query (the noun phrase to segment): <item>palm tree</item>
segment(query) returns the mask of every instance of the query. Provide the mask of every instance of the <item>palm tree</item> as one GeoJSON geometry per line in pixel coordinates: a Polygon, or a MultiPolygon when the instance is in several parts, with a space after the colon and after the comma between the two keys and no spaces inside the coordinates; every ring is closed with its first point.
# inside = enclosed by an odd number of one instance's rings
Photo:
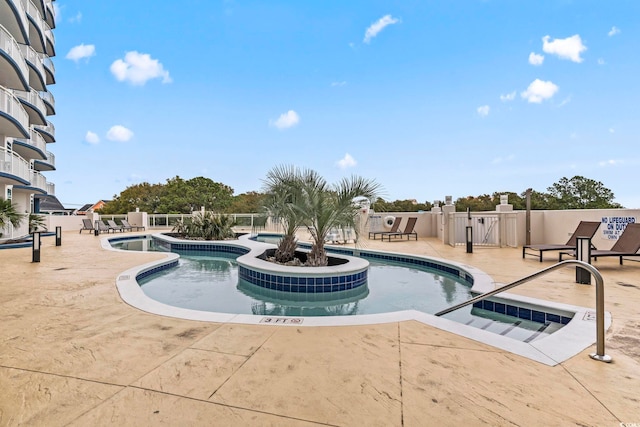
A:
{"type": "Polygon", "coordinates": [[[303,220],[295,206],[296,202],[300,195],[298,191],[299,187],[298,183],[300,179],[299,173],[294,167],[288,166],[277,166],[269,171],[263,185],[266,196],[263,203],[263,207],[271,218],[278,218],[284,227],[284,236],[280,241],[275,253],[275,260],[280,263],[285,263],[294,259],[297,242],[296,233],[303,220]]]}
{"type": "Polygon", "coordinates": [[[374,181],[356,176],[341,179],[337,184],[330,185],[316,172],[312,170],[305,170],[302,174],[300,191],[301,195],[296,207],[304,219],[304,224],[312,236],[313,242],[311,250],[306,263],[312,266],[326,266],[328,262],[324,246],[326,238],[332,228],[353,228],[357,238],[359,234],[358,213],[361,207],[354,200],[360,198],[365,198],[371,201],[377,197],[381,189],[381,185],[374,181]]]}
{"type": "Polygon", "coordinates": [[[0,230],[5,228],[10,222],[15,228],[19,227],[23,219],[23,214],[18,213],[14,205],[8,200],[0,199],[0,230]]]}
{"type": "Polygon", "coordinates": [[[32,213],[30,214],[29,215],[29,233],[33,233],[33,232],[41,230],[42,231],[47,231],[46,220],[45,222],[45,217],[42,215],[32,213]]]}
{"type": "MultiPolygon", "coordinates": [[[[365,198],[372,200],[377,196],[381,186],[374,181],[355,176],[344,178],[335,185],[331,185],[315,171],[308,169],[301,170],[292,166],[277,166],[269,172],[265,181],[267,192],[277,209],[271,210],[286,221],[287,241],[295,240],[295,233],[295,229],[300,226],[305,226],[311,234],[313,241],[311,251],[307,258],[307,265],[314,266],[326,266],[328,261],[324,247],[325,240],[332,228],[341,227],[353,227],[358,235],[357,223],[360,206],[353,201],[357,198],[365,198]]],[[[279,248],[283,246],[285,239],[284,237],[279,248]]]]}

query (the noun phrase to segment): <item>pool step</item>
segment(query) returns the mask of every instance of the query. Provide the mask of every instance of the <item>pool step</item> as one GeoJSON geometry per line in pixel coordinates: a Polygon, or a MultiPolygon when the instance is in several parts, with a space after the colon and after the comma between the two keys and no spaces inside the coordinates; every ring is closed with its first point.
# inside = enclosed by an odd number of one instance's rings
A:
{"type": "Polygon", "coordinates": [[[464,323],[469,326],[473,327],[528,343],[547,336],[554,332],[563,326],[552,322],[540,323],[500,314],[482,309],[474,308],[471,312],[468,318],[464,323]]]}

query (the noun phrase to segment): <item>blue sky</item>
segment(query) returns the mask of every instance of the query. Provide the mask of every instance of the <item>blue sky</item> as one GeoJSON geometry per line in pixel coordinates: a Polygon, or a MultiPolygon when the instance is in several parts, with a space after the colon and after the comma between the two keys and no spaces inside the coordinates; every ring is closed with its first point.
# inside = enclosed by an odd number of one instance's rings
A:
{"type": "Polygon", "coordinates": [[[56,195],[67,208],[114,197],[128,186],[143,182],[161,183],[177,175],[187,179],[201,175],[233,187],[236,194],[260,189],[266,172],[275,165],[292,164],[316,170],[331,182],[352,174],[375,179],[384,186],[386,199],[416,199],[421,202],[503,191],[524,192],[528,187],[542,192],[561,178],[580,175],[603,182],[625,207],[640,208],[640,192],[637,180],[640,163],[638,110],[640,65],[640,2],[634,1],[386,1],[321,1],[194,0],[175,2],[57,0],[56,84],[50,88],[56,100],[54,153],[58,170],[47,175],[56,185],[56,195]]]}

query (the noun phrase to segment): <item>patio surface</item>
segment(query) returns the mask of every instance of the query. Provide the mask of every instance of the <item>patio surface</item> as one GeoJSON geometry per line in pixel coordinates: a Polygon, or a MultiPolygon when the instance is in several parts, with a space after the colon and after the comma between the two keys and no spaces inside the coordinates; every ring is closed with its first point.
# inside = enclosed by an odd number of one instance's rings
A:
{"type": "MultiPolygon", "coordinates": [[[[365,426],[487,425],[492,426],[616,426],[640,422],[640,262],[626,261],[622,267],[615,258],[603,258],[594,263],[605,279],[606,310],[611,312],[614,320],[606,336],[606,353],[614,359],[611,364],[594,361],[587,355],[595,350],[595,345],[554,368],[414,321],[361,326],[303,327],[210,323],[182,320],[145,313],[122,302],[115,286],[116,276],[124,270],[161,257],[152,253],[125,253],[103,250],[97,236],[65,231],[62,247],[55,247],[54,237],[44,237],[40,264],[31,262],[31,248],[0,250],[0,426],[190,425],[365,426]]],[[[415,242],[366,241],[363,247],[446,258],[482,269],[499,282],[507,283],[554,263],[557,255],[549,253],[547,262],[521,258],[521,248],[476,248],[468,255],[463,247],[451,248],[432,238],[422,238],[415,242]]],[[[509,292],[586,307],[595,307],[595,287],[575,284],[575,270],[567,267],[509,292]]]]}

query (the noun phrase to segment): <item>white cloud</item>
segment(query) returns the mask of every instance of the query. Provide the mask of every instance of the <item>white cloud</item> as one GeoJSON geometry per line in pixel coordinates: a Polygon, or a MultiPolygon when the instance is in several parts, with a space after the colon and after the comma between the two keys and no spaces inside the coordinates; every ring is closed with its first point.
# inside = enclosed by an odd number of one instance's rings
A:
{"type": "Polygon", "coordinates": [[[346,81],[341,81],[339,82],[332,82],[331,85],[332,87],[336,87],[348,85],[346,81]]]}
{"type": "Polygon", "coordinates": [[[363,42],[366,43],[370,43],[371,40],[387,26],[401,22],[399,19],[394,18],[390,15],[385,15],[377,21],[370,25],[366,30],[363,42]]]}
{"type": "Polygon", "coordinates": [[[116,125],[111,127],[107,133],[106,138],[112,141],[123,142],[129,141],[133,137],[134,133],[126,127],[120,125],[116,125]]]}
{"type": "Polygon", "coordinates": [[[604,59],[602,58],[598,58],[597,62],[599,66],[600,65],[605,65],[606,63],[604,59]]]}
{"type": "Polygon", "coordinates": [[[490,106],[488,105],[484,105],[477,108],[477,112],[481,117],[485,117],[489,115],[490,110],[490,106]]]}
{"type": "Polygon", "coordinates": [[[609,133],[613,133],[611,134],[615,133],[615,129],[613,128],[609,128],[609,133]]]}
{"type": "Polygon", "coordinates": [[[621,32],[620,29],[615,26],[614,25],[608,33],[608,36],[611,37],[620,33],[621,32]]]}
{"type": "Polygon", "coordinates": [[[88,45],[81,44],[74,47],[67,53],[66,58],[72,60],[76,62],[84,58],[89,58],[95,55],[95,45],[90,44],[88,45]]]}
{"type": "Polygon", "coordinates": [[[351,167],[355,167],[357,165],[357,161],[348,153],[346,153],[344,157],[336,162],[336,166],[337,164],[340,169],[346,169],[351,167]]]}
{"type": "Polygon", "coordinates": [[[100,142],[100,138],[99,137],[96,133],[89,131],[88,130],[85,136],[85,141],[90,144],[94,145],[99,143],[100,142]]]}
{"type": "Polygon", "coordinates": [[[118,81],[127,81],[134,85],[144,85],[149,79],[161,78],[163,83],[171,83],[172,81],[168,71],[164,70],[163,65],[156,59],[152,59],[149,54],[143,54],[136,51],[131,51],[126,53],[124,59],[119,59],[113,62],[110,68],[112,73],[118,81]]]}
{"type": "Polygon", "coordinates": [[[521,93],[522,98],[526,98],[529,103],[541,103],[543,100],[552,98],[559,89],[559,87],[550,81],[543,81],[536,79],[528,86],[527,90],[521,93]]]}
{"type": "Polygon", "coordinates": [[[623,161],[622,160],[618,160],[611,159],[604,161],[600,161],[598,164],[599,166],[604,167],[611,166],[615,166],[623,163],[623,161]]]}
{"type": "Polygon", "coordinates": [[[513,92],[503,95],[501,93],[500,98],[500,100],[504,102],[511,101],[515,99],[516,95],[516,91],[513,91],[513,92]]]}
{"type": "Polygon", "coordinates": [[[557,107],[560,108],[566,105],[571,102],[571,96],[566,97],[563,101],[559,103],[557,107]]]}
{"type": "Polygon", "coordinates": [[[285,113],[281,114],[277,120],[270,120],[269,123],[270,126],[275,127],[282,130],[283,129],[291,128],[299,123],[300,119],[299,115],[293,110],[290,110],[285,113]]]}
{"type": "Polygon", "coordinates": [[[545,36],[542,38],[543,42],[543,51],[550,54],[555,55],[562,59],[568,59],[574,62],[580,63],[584,60],[580,56],[581,53],[587,50],[587,48],[582,42],[580,37],[578,34],[564,39],[555,39],[549,42],[550,36],[545,36]]]}
{"type": "Polygon", "coordinates": [[[539,66],[543,64],[544,60],[544,56],[533,52],[531,52],[528,59],[529,64],[536,66],[539,66]]]}
{"type": "Polygon", "coordinates": [[[82,21],[82,13],[80,12],[78,12],[75,16],[68,19],[68,22],[73,23],[78,22],[78,23],[82,21]]]}

